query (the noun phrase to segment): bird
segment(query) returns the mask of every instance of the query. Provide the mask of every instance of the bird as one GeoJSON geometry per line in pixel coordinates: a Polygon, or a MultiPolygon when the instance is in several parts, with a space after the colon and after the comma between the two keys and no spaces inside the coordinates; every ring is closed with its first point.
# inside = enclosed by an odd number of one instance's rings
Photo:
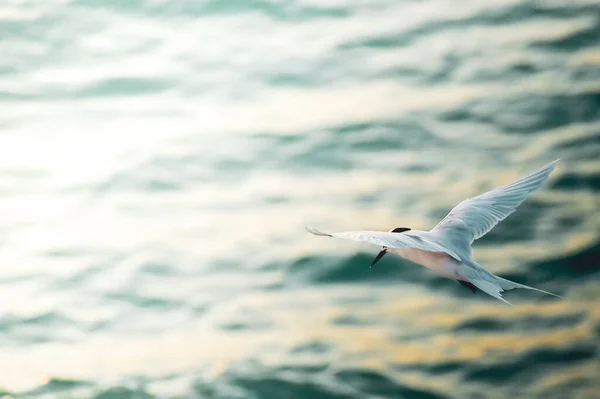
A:
{"type": "Polygon", "coordinates": [[[548,178],[560,160],[559,158],[522,178],[461,202],[457,205],[436,225],[430,231],[416,230],[406,227],[398,227],[388,232],[380,231],[352,231],[332,233],[327,233],[305,225],[307,231],[318,236],[333,237],[383,246],[371,264],[371,268],[389,252],[430,269],[443,277],[455,280],[475,293],[479,290],[510,305],[513,305],[503,297],[502,292],[514,289],[527,289],[562,298],[561,296],[499,277],[475,261],[472,255],[472,243],[487,233],[495,226],[515,211],[519,205],[523,203],[529,194],[539,189],[548,178]]]}

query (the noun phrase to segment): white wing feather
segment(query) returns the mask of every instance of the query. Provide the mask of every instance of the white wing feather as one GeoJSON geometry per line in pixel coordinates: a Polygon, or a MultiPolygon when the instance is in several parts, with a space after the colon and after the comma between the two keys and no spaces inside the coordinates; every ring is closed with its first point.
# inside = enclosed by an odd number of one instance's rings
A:
{"type": "Polygon", "coordinates": [[[463,201],[452,209],[446,217],[432,229],[430,233],[442,233],[452,236],[467,236],[470,245],[475,240],[481,237],[491,230],[494,226],[515,211],[518,206],[525,200],[530,193],[537,190],[545,182],[559,160],[557,160],[523,178],[480,195],[463,201]]]}
{"type": "Polygon", "coordinates": [[[435,237],[430,237],[427,232],[412,230],[401,233],[374,231],[354,231],[331,233],[325,233],[310,227],[306,227],[307,231],[315,235],[333,237],[361,242],[365,242],[390,248],[415,248],[432,252],[442,252],[446,253],[461,262],[460,256],[456,252],[440,243],[435,237]]]}

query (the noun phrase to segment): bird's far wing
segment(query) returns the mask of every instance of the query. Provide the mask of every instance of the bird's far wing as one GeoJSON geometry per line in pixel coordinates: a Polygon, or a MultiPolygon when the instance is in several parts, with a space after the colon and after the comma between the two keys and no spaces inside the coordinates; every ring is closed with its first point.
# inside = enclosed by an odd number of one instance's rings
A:
{"type": "Polygon", "coordinates": [[[415,231],[408,233],[400,233],[373,231],[355,231],[331,233],[325,233],[310,227],[306,227],[306,230],[314,235],[332,237],[374,244],[391,248],[415,248],[432,252],[442,252],[446,253],[461,262],[461,258],[452,250],[435,241],[422,236],[415,231]]]}
{"type": "Polygon", "coordinates": [[[487,233],[498,223],[514,212],[519,205],[527,198],[528,194],[538,189],[545,182],[559,160],[556,160],[523,178],[480,195],[463,201],[452,209],[446,217],[432,229],[430,233],[442,233],[449,236],[466,235],[470,244],[487,233]]]}

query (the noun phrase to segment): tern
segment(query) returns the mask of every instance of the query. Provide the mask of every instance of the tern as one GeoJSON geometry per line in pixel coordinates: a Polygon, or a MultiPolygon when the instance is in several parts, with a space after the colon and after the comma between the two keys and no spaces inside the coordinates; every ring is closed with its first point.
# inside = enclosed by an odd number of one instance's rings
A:
{"type": "Polygon", "coordinates": [[[510,305],[513,305],[502,297],[502,292],[518,288],[532,290],[559,297],[555,294],[508,280],[495,275],[476,262],[472,256],[472,243],[487,233],[497,224],[515,211],[530,193],[539,189],[554,169],[559,159],[520,179],[477,196],[463,201],[452,209],[445,218],[429,231],[415,230],[404,227],[395,228],[389,232],[377,231],[354,231],[331,233],[326,233],[310,227],[306,227],[307,231],[318,236],[334,237],[369,243],[382,246],[381,250],[372,262],[371,266],[378,262],[386,253],[392,253],[430,269],[443,277],[455,280],[475,292],[479,290],[510,305]]]}

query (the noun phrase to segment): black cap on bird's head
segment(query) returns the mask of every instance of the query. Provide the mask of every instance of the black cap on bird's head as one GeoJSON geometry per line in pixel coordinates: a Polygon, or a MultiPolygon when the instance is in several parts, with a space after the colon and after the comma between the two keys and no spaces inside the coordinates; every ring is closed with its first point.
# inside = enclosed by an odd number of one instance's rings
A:
{"type": "MultiPolygon", "coordinates": [[[[377,263],[387,252],[387,247],[383,246],[382,250],[380,251],[373,261],[370,266],[371,267],[377,263]]],[[[402,227],[397,227],[390,231],[393,233],[402,233],[411,230],[410,228],[402,227]]]]}

